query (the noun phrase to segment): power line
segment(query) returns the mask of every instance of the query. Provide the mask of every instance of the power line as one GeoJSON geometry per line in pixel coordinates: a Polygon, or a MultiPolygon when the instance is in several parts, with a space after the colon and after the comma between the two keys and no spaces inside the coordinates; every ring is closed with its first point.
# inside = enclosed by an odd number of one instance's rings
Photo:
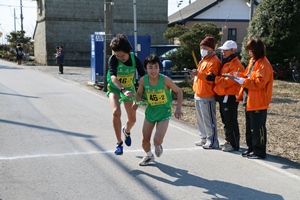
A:
{"type": "MultiPolygon", "coordinates": [[[[8,5],[0,4],[0,6],[7,7],[12,7],[19,8],[20,6],[21,5],[8,5]]],[[[27,6],[22,6],[24,8],[35,8],[37,7],[27,6]]]]}

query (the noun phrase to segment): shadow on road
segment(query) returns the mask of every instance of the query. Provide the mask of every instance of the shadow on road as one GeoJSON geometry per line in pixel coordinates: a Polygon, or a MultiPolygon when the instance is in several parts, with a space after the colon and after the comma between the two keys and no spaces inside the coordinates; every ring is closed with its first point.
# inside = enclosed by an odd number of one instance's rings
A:
{"type": "Polygon", "coordinates": [[[6,95],[15,96],[29,98],[40,98],[35,96],[31,96],[16,94],[8,93],[0,92],[0,95],[6,95]]]}
{"type": "Polygon", "coordinates": [[[85,134],[73,132],[65,131],[53,128],[49,128],[49,127],[35,125],[19,122],[12,121],[8,120],[0,119],[0,123],[6,123],[14,125],[23,126],[31,128],[39,129],[48,131],[55,132],[67,135],[79,137],[88,138],[94,138],[94,136],[92,135],[85,134]]]}
{"type": "MultiPolygon", "coordinates": [[[[206,189],[205,193],[210,195],[213,197],[210,199],[262,199],[279,200],[283,200],[283,197],[281,195],[268,193],[231,183],[217,180],[208,180],[188,173],[188,170],[185,170],[177,168],[160,163],[156,162],[155,165],[162,173],[166,174],[171,177],[177,178],[174,182],[167,179],[147,173],[147,172],[139,170],[134,170],[129,173],[137,178],[140,175],[145,175],[152,178],[162,182],[168,184],[175,186],[181,186],[185,187],[192,186],[199,188],[206,189]]],[[[203,195],[200,193],[196,195],[198,195],[200,200],[203,195]]],[[[147,187],[149,188],[149,184],[147,187]]]]}

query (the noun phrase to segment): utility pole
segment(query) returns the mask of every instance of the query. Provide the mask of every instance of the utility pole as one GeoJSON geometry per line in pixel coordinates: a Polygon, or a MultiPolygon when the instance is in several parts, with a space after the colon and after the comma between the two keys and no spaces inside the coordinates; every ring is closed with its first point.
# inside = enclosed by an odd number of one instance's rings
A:
{"type": "Polygon", "coordinates": [[[14,10],[14,30],[16,33],[16,18],[15,7],[14,10]]]}
{"type": "Polygon", "coordinates": [[[0,22],[0,26],[3,32],[0,31],[0,37],[2,37],[2,45],[4,45],[4,37],[5,35],[4,30],[0,22]]]}
{"type": "Polygon", "coordinates": [[[110,43],[112,38],[113,38],[113,8],[114,2],[113,4],[112,0],[105,0],[104,5],[104,25],[105,35],[104,54],[104,87],[103,89],[106,93],[107,89],[107,82],[106,75],[108,71],[108,61],[110,57],[112,54],[110,47],[110,43]]]}
{"type": "Polygon", "coordinates": [[[254,12],[254,1],[256,0],[250,0],[250,20],[251,22],[254,12]]]}
{"type": "Polygon", "coordinates": [[[134,43],[135,55],[138,56],[138,52],[137,39],[137,23],[136,8],[136,0],[133,0],[133,4],[134,16],[134,43]]]}
{"type": "MultiPolygon", "coordinates": [[[[133,4],[134,18],[134,44],[135,56],[138,56],[138,52],[139,48],[138,50],[137,35],[137,21],[136,6],[136,0],[133,0],[133,4]]],[[[135,75],[135,79],[137,85],[138,83],[138,73],[136,70],[135,75]]]]}
{"type": "Polygon", "coordinates": [[[20,7],[21,13],[20,11],[21,25],[21,31],[23,31],[23,18],[22,5],[22,0],[20,0],[20,7]]]}

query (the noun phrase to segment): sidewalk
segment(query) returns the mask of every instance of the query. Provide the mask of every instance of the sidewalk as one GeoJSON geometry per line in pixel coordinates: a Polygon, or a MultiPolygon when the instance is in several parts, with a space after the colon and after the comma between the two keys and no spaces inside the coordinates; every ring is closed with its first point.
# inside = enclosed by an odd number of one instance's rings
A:
{"type": "Polygon", "coordinates": [[[91,68],[88,66],[84,67],[70,66],[64,66],[64,74],[59,74],[58,66],[52,66],[32,65],[28,65],[25,63],[21,65],[31,69],[41,71],[41,72],[49,74],[57,78],[67,79],[68,80],[78,83],[82,85],[93,85],[91,82],[91,68]]]}

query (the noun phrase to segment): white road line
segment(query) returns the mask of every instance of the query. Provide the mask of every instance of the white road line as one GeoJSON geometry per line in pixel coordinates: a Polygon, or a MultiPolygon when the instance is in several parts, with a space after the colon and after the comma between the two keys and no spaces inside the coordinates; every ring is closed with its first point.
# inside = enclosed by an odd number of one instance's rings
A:
{"type": "MultiPolygon", "coordinates": [[[[98,151],[80,152],[65,153],[59,154],[45,154],[27,155],[20,156],[6,157],[0,157],[0,161],[3,160],[14,160],[23,159],[36,158],[55,157],[75,156],[82,155],[102,154],[113,154],[114,152],[114,150],[109,150],[105,151],[98,151]]],[[[199,150],[200,148],[198,147],[194,147],[196,148],[184,148],[168,149],[164,149],[164,151],[184,151],[184,150],[188,151],[195,150],[199,150]]],[[[136,150],[126,150],[126,153],[140,152],[144,152],[144,150],[142,149],[138,149],[136,150]]]]}
{"type": "MultiPolygon", "coordinates": [[[[68,153],[58,154],[44,154],[28,155],[9,157],[0,157],[0,161],[17,160],[25,159],[44,158],[64,157],[69,156],[91,155],[94,154],[114,154],[114,150],[108,150],[106,151],[99,151],[79,152],[68,153]]],[[[286,176],[298,180],[296,181],[300,181],[300,177],[297,175],[289,172],[283,169],[281,169],[277,167],[267,163],[262,160],[251,160],[254,162],[258,163],[258,164],[268,168],[281,174],[286,176]]],[[[202,150],[204,149],[197,147],[193,147],[195,148],[184,148],[168,149],[164,149],[164,151],[187,151],[202,150]]],[[[145,152],[141,149],[136,149],[138,150],[126,150],[126,153],[143,152],[145,152]]]]}

